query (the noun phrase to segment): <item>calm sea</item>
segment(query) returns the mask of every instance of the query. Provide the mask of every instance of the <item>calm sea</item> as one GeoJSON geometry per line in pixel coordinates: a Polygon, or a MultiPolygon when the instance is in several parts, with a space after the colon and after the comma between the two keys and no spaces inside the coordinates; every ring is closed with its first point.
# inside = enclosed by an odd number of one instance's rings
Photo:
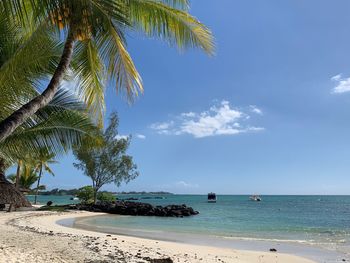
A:
{"type": "MultiPolygon", "coordinates": [[[[254,202],[249,200],[249,196],[237,195],[219,195],[217,203],[207,203],[206,196],[202,195],[168,195],[163,199],[153,199],[141,200],[156,205],[185,204],[199,211],[200,215],[184,218],[169,218],[130,216],[123,217],[109,216],[102,216],[84,219],[84,224],[114,228],[123,228],[151,232],[167,231],[178,233],[218,236],[228,238],[238,238],[244,240],[272,240],[270,241],[304,243],[341,252],[345,254],[350,254],[350,196],[262,196],[262,202],[254,202]]],[[[70,203],[69,197],[44,197],[40,197],[41,203],[50,200],[59,203],[70,203]]],[[[132,196],[118,196],[123,199],[132,196]]]]}

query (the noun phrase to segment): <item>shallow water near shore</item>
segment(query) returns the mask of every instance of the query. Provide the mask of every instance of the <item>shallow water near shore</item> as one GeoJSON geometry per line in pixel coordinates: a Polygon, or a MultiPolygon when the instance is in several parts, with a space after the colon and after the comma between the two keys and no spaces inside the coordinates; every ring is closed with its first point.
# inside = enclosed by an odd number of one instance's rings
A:
{"type": "MultiPolygon", "coordinates": [[[[323,262],[340,262],[343,258],[350,261],[350,196],[263,196],[263,202],[250,202],[248,196],[219,195],[217,203],[207,203],[205,195],[167,195],[162,199],[151,199],[139,200],[156,205],[179,204],[186,204],[201,212],[196,216],[185,218],[173,218],[117,216],[111,215],[80,219],[75,223],[75,227],[91,228],[95,230],[158,239],[167,239],[179,242],[203,243],[211,245],[219,244],[220,246],[253,249],[266,249],[270,246],[279,246],[282,251],[288,253],[289,250],[300,251],[304,254],[312,253],[316,256],[323,252],[323,262]]],[[[137,197],[143,197],[127,195],[120,198],[137,197]]]]}

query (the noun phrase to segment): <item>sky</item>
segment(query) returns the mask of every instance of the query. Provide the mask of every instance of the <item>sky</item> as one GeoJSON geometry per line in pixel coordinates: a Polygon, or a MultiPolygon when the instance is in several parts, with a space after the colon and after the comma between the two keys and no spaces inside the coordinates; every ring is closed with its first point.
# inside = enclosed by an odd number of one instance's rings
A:
{"type": "MultiPolygon", "coordinates": [[[[211,29],[215,37],[216,55],[211,57],[198,50],[189,50],[182,52],[156,39],[148,39],[140,34],[128,33],[128,48],[143,79],[145,92],[130,106],[123,97],[116,94],[112,83],[107,90],[107,114],[116,110],[120,118],[119,134],[133,136],[129,151],[138,167],[140,175],[137,179],[117,189],[115,185],[109,185],[103,189],[114,191],[169,191],[175,193],[205,194],[211,191],[222,194],[350,194],[350,17],[348,13],[350,2],[346,0],[308,0],[269,0],[265,1],[253,0],[193,0],[190,12],[211,29]]],[[[90,180],[73,167],[74,157],[70,154],[59,160],[60,164],[52,166],[57,176],[45,175],[42,182],[50,188],[72,188],[90,184],[90,180]]]]}

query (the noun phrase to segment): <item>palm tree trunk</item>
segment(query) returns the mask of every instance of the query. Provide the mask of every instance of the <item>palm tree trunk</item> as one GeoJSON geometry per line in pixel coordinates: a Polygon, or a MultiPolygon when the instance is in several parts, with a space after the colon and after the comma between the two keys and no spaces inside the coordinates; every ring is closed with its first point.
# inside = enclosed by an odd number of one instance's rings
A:
{"type": "Polygon", "coordinates": [[[16,178],[15,185],[18,190],[19,188],[20,175],[21,163],[22,161],[20,160],[18,160],[18,164],[16,174],[16,178]]]}
{"type": "Polygon", "coordinates": [[[8,182],[7,181],[5,175],[5,160],[2,158],[0,158],[0,183],[8,182]]]}
{"type": "MultiPolygon", "coordinates": [[[[5,160],[2,158],[0,158],[0,183],[6,183],[8,182],[5,176],[5,160]]],[[[8,212],[11,212],[13,207],[12,203],[10,203],[8,210],[8,212]]],[[[4,194],[0,192],[0,196],[2,194],[4,194]]]]}
{"type": "Polygon", "coordinates": [[[34,204],[36,205],[37,203],[37,199],[40,183],[40,182],[42,174],[42,163],[41,165],[39,175],[37,185],[35,196],[34,204]]]}
{"type": "Polygon", "coordinates": [[[36,97],[24,105],[19,109],[14,112],[4,120],[0,122],[0,142],[4,141],[7,137],[11,135],[17,127],[18,127],[27,119],[32,116],[41,108],[47,105],[52,99],[56,93],[61,82],[70,64],[73,55],[74,43],[74,35],[71,29],[68,34],[62,55],[59,63],[47,87],[42,94],[36,97]]]}

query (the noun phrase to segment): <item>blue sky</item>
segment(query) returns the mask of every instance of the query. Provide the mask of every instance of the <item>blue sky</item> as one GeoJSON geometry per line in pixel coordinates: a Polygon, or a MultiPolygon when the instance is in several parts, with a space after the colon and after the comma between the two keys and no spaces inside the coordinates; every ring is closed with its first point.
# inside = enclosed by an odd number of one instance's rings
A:
{"type": "MultiPolygon", "coordinates": [[[[224,194],[350,194],[350,139],[350,32],[349,1],[281,0],[257,1],[249,0],[231,1],[193,0],[190,12],[211,28],[216,39],[217,51],[215,57],[209,57],[197,50],[190,50],[181,53],[167,44],[130,33],[128,40],[128,48],[143,78],[145,93],[130,107],[123,98],[117,96],[111,84],[107,93],[107,112],[118,111],[120,118],[120,134],[133,136],[130,151],[139,167],[140,177],[117,190],[155,191],[162,190],[178,193],[206,193],[212,191],[224,194]]],[[[89,184],[90,180],[73,167],[74,158],[70,154],[60,160],[60,165],[53,166],[57,177],[44,176],[43,183],[53,187],[71,188],[89,184]]],[[[105,189],[116,190],[116,186],[110,185],[105,189]]]]}

